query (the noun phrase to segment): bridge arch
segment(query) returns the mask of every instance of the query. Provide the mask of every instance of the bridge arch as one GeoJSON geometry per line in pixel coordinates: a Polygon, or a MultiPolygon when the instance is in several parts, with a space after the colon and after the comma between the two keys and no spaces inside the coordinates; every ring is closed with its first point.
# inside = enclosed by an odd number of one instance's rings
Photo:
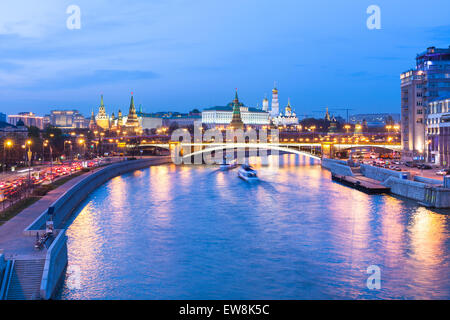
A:
{"type": "Polygon", "coordinates": [[[275,150],[305,156],[321,161],[320,157],[307,152],[295,149],[273,145],[267,144],[269,145],[253,144],[245,144],[242,143],[238,144],[225,144],[200,150],[185,155],[181,158],[183,159],[208,152],[219,151],[219,150],[230,149],[243,148],[256,149],[275,150]]]}

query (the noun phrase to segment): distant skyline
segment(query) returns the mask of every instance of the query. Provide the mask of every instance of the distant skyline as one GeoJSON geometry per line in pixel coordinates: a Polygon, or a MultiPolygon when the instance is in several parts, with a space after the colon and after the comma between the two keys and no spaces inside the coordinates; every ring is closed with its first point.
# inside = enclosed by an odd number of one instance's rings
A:
{"type": "MultiPolygon", "coordinates": [[[[57,0],[35,1],[16,0],[0,2],[0,112],[8,114],[29,110],[43,116],[53,109],[77,109],[87,117],[93,109],[97,110],[102,92],[108,113],[128,110],[131,92],[134,92],[136,106],[142,105],[146,113],[166,110],[183,112],[229,103],[234,97],[234,88],[238,88],[240,100],[249,106],[260,106],[266,94],[270,101],[274,80],[279,90],[280,107],[285,107],[289,98],[297,114],[315,116],[326,108],[352,108],[351,113],[400,113],[400,73],[414,67],[416,54],[431,46],[446,48],[450,46],[449,0],[431,0],[426,3],[416,0],[405,2],[382,0],[372,1],[300,1],[232,0],[226,1],[204,0],[136,0],[131,2],[122,0],[57,0]],[[67,7],[74,4],[81,8],[81,30],[70,30],[66,27],[67,7]],[[373,3],[381,8],[381,30],[368,30],[366,8],[373,3]]],[[[345,117],[345,111],[333,112],[345,117]]]]}

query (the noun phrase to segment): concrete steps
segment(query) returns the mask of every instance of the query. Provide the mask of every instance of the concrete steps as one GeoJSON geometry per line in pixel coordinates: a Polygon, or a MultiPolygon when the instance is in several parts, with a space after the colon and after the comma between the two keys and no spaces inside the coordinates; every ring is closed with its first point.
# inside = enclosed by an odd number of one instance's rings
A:
{"type": "Polygon", "coordinates": [[[6,300],[35,300],[40,299],[40,288],[42,277],[45,261],[44,259],[37,259],[35,260],[15,260],[14,267],[10,282],[9,289],[7,293],[6,300]]]}

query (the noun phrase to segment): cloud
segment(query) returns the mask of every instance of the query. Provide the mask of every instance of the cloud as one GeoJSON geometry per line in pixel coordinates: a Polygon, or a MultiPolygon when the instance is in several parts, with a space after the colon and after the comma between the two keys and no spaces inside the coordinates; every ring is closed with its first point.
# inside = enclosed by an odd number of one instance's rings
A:
{"type": "Polygon", "coordinates": [[[70,74],[60,75],[56,77],[37,82],[25,87],[26,88],[53,89],[73,89],[87,87],[94,85],[101,85],[124,82],[141,81],[150,80],[160,78],[160,75],[152,71],[130,70],[96,70],[90,73],[80,74],[70,74]]]}

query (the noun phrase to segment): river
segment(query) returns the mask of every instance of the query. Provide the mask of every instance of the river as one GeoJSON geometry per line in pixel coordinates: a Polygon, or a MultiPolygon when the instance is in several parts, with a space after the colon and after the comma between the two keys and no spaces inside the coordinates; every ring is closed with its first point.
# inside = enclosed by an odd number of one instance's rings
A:
{"type": "Polygon", "coordinates": [[[68,225],[69,270],[58,297],[62,299],[420,299],[450,299],[450,226],[448,213],[431,211],[413,202],[385,195],[369,195],[331,181],[331,174],[310,158],[289,154],[280,156],[279,166],[272,156],[268,166],[254,165],[262,181],[251,185],[238,178],[236,170],[223,173],[213,166],[183,166],[167,165],[157,166],[116,177],[94,191],[79,208],[68,225]],[[367,267],[376,265],[380,271],[380,289],[367,288],[367,267]]]}

